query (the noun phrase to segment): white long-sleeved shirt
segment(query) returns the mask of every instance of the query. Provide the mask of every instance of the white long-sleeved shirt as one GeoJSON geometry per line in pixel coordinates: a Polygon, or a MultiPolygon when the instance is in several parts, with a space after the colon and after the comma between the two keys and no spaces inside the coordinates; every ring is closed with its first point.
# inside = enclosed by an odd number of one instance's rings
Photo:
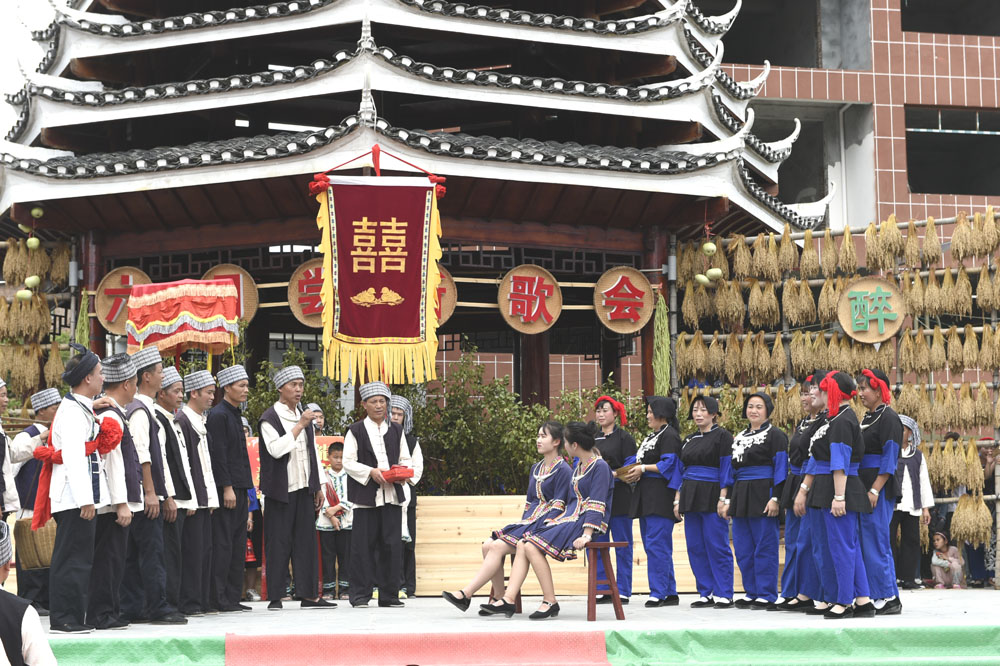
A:
{"type": "MultiPolygon", "coordinates": [[[[300,431],[298,437],[292,437],[292,430],[299,420],[299,414],[282,403],[278,402],[273,405],[285,431],[285,435],[279,436],[276,430],[266,423],[261,424],[261,437],[268,453],[276,459],[289,454],[287,465],[288,492],[293,492],[304,488],[308,488],[311,462],[309,454],[309,445],[305,428],[300,431]]],[[[316,478],[322,483],[326,477],[317,454],[315,464],[316,478]]]]}
{"type": "MultiPolygon", "coordinates": [[[[151,446],[149,435],[149,417],[145,411],[137,408],[129,419],[129,427],[137,453],[140,465],[152,463],[151,446]]],[[[174,491],[166,456],[165,437],[161,427],[157,427],[157,436],[160,452],[166,492],[168,496],[172,496],[174,491]]],[[[153,398],[137,392],[136,397],[151,413],[154,406],[153,398]]],[[[158,496],[161,501],[166,497],[158,496]]]]}
{"type": "MultiPolygon", "coordinates": [[[[110,495],[105,474],[99,474],[99,496],[95,498],[91,478],[91,462],[86,453],[86,442],[95,440],[99,432],[99,425],[93,413],[93,399],[73,393],[73,399],[64,398],[54,417],[52,441],[54,449],[63,451],[63,463],[53,465],[50,487],[51,512],[55,513],[93,504],[97,509],[107,505],[110,495]]],[[[98,466],[103,467],[102,457],[98,455],[98,466]]]]}
{"type": "MultiPolygon", "coordinates": [[[[323,483],[332,485],[345,512],[338,517],[343,531],[351,529],[353,521],[353,504],[349,501],[347,493],[347,473],[343,468],[338,472],[331,469],[326,471],[323,483]]],[[[323,487],[323,503],[316,522],[317,529],[323,531],[333,531],[332,521],[325,515],[325,509],[331,506],[328,499],[325,487],[323,487]]]]}
{"type": "Polygon", "coordinates": [[[5,486],[5,490],[3,494],[3,504],[4,508],[7,512],[14,511],[18,511],[20,507],[19,497],[16,488],[11,459],[11,442],[0,424],[0,434],[3,434],[3,439],[6,450],[2,467],[1,473],[2,473],[5,486]]]}
{"type": "MultiPolygon", "coordinates": [[[[375,482],[371,480],[370,473],[373,468],[358,461],[358,443],[352,432],[348,431],[344,443],[344,468],[353,479],[362,485],[375,482]]],[[[378,425],[367,416],[363,422],[374,453],[379,469],[388,469],[390,465],[386,450],[384,438],[388,431],[388,423],[384,421],[378,425]]],[[[401,505],[405,502],[399,502],[394,487],[390,486],[377,489],[375,508],[388,504],[393,505],[401,505]]],[[[405,434],[401,434],[398,466],[413,467],[408,443],[405,434]]],[[[371,506],[363,505],[354,502],[355,508],[372,508],[371,506]]]]}
{"type": "MultiPolygon", "coordinates": [[[[899,495],[899,501],[895,507],[895,511],[902,511],[914,516],[921,516],[923,507],[915,508],[915,496],[909,473],[904,471],[902,475],[901,489],[899,495]]],[[[927,508],[933,507],[933,491],[930,480],[926,457],[922,456],[919,475],[919,479],[921,502],[927,508]]],[[[904,453],[900,453],[901,457],[909,457],[904,453]]],[[[913,455],[912,449],[909,455],[913,455]]]]}
{"type": "Polygon", "coordinates": [[[421,479],[424,467],[424,461],[422,453],[422,449],[417,438],[412,438],[411,466],[414,471],[414,476],[408,480],[404,487],[404,493],[405,497],[404,506],[409,504],[412,493],[411,488],[417,485],[421,479]]]}
{"type": "MultiPolygon", "coordinates": [[[[8,454],[12,463],[12,473],[15,479],[24,465],[33,458],[33,453],[36,448],[45,444],[48,436],[48,427],[43,424],[35,423],[34,427],[39,431],[39,435],[31,435],[27,431],[23,431],[14,437],[10,444],[8,454]]],[[[17,519],[33,517],[33,504],[29,506],[21,506],[17,519]]]]}
{"type": "MultiPolygon", "coordinates": [[[[207,505],[196,507],[200,509],[208,508],[214,509],[219,507],[218,489],[215,483],[208,443],[206,416],[198,413],[186,405],[181,409],[187,416],[193,428],[199,437],[198,445],[198,454],[207,494],[207,505]]],[[[196,496],[192,482],[192,496],[196,496]]]]}
{"type": "MultiPolygon", "coordinates": [[[[198,508],[193,488],[194,488],[190,465],[190,460],[187,449],[187,444],[183,434],[174,419],[174,415],[157,403],[153,406],[157,413],[165,416],[173,429],[181,455],[181,461],[186,485],[191,491],[192,499],[184,500],[174,500],[178,509],[193,510],[198,508]]],[[[166,454],[166,434],[161,425],[160,433],[161,437],[161,448],[166,454]]],[[[171,479],[167,489],[171,496],[176,492],[176,487],[171,479]]]]}
{"type": "MultiPolygon", "coordinates": [[[[29,605],[26,609],[22,618],[21,629],[21,638],[22,644],[21,653],[24,663],[33,666],[56,666],[57,662],[52,651],[45,633],[42,628],[39,616],[34,607],[29,605]]],[[[0,649],[0,666],[9,666],[10,663],[4,651],[0,649]]]]}
{"type": "MultiPolygon", "coordinates": [[[[105,474],[110,495],[110,504],[97,510],[98,515],[116,511],[116,506],[120,504],[126,504],[131,512],[143,511],[142,490],[140,485],[140,500],[136,502],[128,502],[123,448],[121,444],[102,456],[104,462],[102,473],[105,474]]],[[[115,409],[109,410],[101,414],[99,418],[112,418],[121,425],[123,432],[127,429],[127,425],[116,410],[124,410],[114,398],[107,396],[115,409]]]]}

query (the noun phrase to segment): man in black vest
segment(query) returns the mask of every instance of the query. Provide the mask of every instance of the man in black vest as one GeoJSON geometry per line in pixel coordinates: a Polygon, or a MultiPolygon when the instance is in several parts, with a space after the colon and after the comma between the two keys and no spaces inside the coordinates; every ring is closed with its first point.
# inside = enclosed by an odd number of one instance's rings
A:
{"type": "Polygon", "coordinates": [[[130,625],[121,614],[120,590],[123,577],[129,529],[134,513],[143,511],[141,480],[142,472],[135,446],[129,431],[123,405],[131,404],[136,392],[136,369],[130,357],[125,353],[111,356],[103,360],[104,390],[112,404],[97,411],[99,418],[112,418],[120,423],[123,433],[121,444],[104,456],[111,505],[98,509],[93,566],[91,570],[87,624],[99,629],[124,629],[130,625]]]}
{"type": "Polygon", "coordinates": [[[287,584],[289,560],[293,566],[296,597],[301,598],[301,608],[331,608],[335,605],[319,596],[317,540],[315,525],[316,511],[322,504],[321,480],[323,475],[316,449],[313,428],[314,413],[310,410],[299,411],[304,385],[304,374],[298,366],[288,366],[276,373],[273,380],[280,399],[260,416],[260,432],[263,445],[259,447],[260,465],[260,489],[264,496],[264,537],[266,572],[269,601],[268,610],[282,609],[281,596],[287,584]]]}
{"type": "Polygon", "coordinates": [[[247,489],[253,487],[252,477],[240,409],[240,405],[247,400],[249,390],[248,375],[243,365],[234,365],[219,371],[217,380],[224,393],[223,400],[211,409],[207,418],[212,467],[221,505],[212,515],[212,564],[210,586],[210,603],[221,612],[251,611],[251,607],[241,604],[243,574],[245,566],[249,500],[247,489]]]}
{"type": "MultiPolygon", "coordinates": [[[[55,666],[57,663],[41,625],[38,614],[28,601],[0,589],[0,643],[6,655],[7,662],[13,666],[55,666]]],[[[0,563],[0,587],[5,582],[10,573],[12,554],[12,545],[9,525],[0,522],[0,563]]]]}
{"type": "Polygon", "coordinates": [[[378,577],[379,607],[399,607],[405,605],[399,600],[402,560],[402,505],[405,499],[402,483],[387,483],[382,474],[394,465],[409,467],[411,463],[409,448],[402,426],[390,422],[388,416],[391,391],[383,382],[371,382],[360,387],[360,394],[367,417],[351,425],[345,438],[343,463],[348,475],[348,496],[354,507],[350,561],[349,595],[352,607],[367,607],[372,595],[373,584],[378,577]],[[376,549],[379,555],[379,572],[375,571],[376,549]]]}
{"type": "Polygon", "coordinates": [[[167,602],[167,583],[164,556],[163,523],[167,516],[176,516],[176,507],[167,490],[169,475],[161,442],[160,427],[153,414],[153,400],[160,388],[163,372],[162,360],[156,346],[149,346],[133,354],[131,358],[137,369],[137,392],[135,398],[127,407],[128,426],[141,467],[144,510],[135,513],[129,531],[126,565],[121,594],[123,614],[127,620],[135,622],[149,621],[155,624],[187,624],[186,618],[167,602]]]}

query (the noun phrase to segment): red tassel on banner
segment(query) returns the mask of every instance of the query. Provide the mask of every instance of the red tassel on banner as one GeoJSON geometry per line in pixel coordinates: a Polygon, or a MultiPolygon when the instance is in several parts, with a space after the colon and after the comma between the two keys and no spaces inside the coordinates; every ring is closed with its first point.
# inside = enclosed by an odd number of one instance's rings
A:
{"type": "Polygon", "coordinates": [[[380,157],[381,149],[379,144],[374,144],[371,151],[374,170],[375,170],[376,176],[380,176],[380,157]]]}

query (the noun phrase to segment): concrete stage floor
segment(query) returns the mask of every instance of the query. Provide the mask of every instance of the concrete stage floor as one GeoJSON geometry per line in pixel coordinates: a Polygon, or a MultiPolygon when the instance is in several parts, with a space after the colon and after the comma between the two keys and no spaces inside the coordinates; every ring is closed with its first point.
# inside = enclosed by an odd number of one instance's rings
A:
{"type": "Polygon", "coordinates": [[[650,609],[643,608],[646,596],[635,596],[625,610],[626,620],[616,622],[611,605],[598,606],[598,621],[586,622],[586,600],[581,597],[560,598],[561,613],[557,619],[531,622],[526,616],[537,608],[540,597],[526,597],[523,601],[524,614],[510,618],[477,616],[478,603],[486,603],[486,597],[477,597],[468,612],[462,614],[441,598],[423,597],[406,600],[403,609],[378,608],[374,599],[368,609],[353,609],[346,600],[331,610],[301,610],[296,602],[285,602],[285,609],[279,612],[266,610],[266,602],[250,604],[254,611],[190,618],[186,626],[135,625],[121,631],[98,631],[85,635],[50,634],[51,641],[101,639],[157,639],[205,637],[231,634],[251,636],[279,635],[436,633],[590,631],[691,631],[737,629],[747,630],[830,629],[839,627],[894,628],[1000,627],[1000,591],[991,589],[945,590],[926,590],[902,591],[903,611],[902,615],[833,621],[800,613],[741,610],[691,609],[688,605],[697,597],[682,594],[680,606],[650,609]]]}

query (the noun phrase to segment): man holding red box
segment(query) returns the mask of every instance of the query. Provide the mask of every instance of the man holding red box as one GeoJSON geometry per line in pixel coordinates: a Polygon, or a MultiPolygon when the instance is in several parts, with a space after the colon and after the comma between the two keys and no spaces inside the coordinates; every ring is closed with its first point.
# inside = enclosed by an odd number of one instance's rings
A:
{"type": "Polygon", "coordinates": [[[343,463],[348,475],[348,494],[354,507],[350,562],[349,593],[352,607],[367,607],[377,577],[379,592],[378,607],[400,607],[404,605],[398,598],[402,560],[401,547],[402,506],[405,497],[399,473],[387,480],[384,475],[395,466],[407,468],[411,463],[409,445],[401,426],[390,422],[388,415],[391,392],[383,382],[371,382],[360,387],[360,395],[367,417],[351,425],[345,438],[343,463]],[[376,551],[381,565],[376,573],[376,551]]]}

